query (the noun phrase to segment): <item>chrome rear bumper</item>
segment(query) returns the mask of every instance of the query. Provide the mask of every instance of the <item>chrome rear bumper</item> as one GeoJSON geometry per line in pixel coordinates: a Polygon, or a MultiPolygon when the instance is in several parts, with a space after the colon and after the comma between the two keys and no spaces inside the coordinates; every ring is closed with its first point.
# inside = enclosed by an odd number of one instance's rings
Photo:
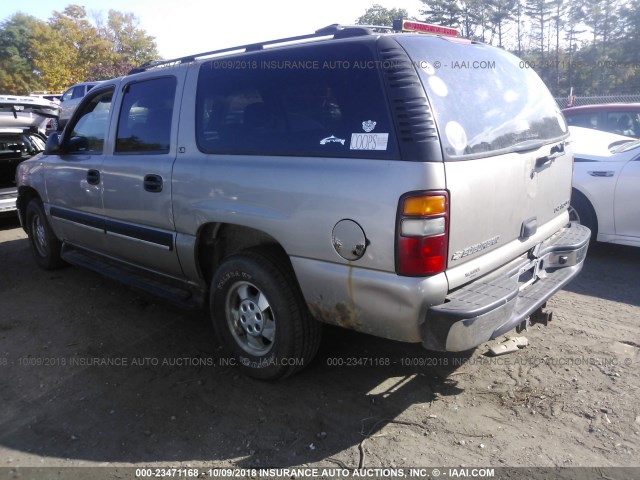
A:
{"type": "Polygon", "coordinates": [[[582,269],[590,238],[590,230],[583,226],[572,223],[531,250],[527,259],[505,276],[488,280],[477,280],[448,295],[445,303],[429,308],[421,330],[424,348],[443,351],[466,351],[511,330],[523,322],[555,293],[572,280],[582,269]]]}

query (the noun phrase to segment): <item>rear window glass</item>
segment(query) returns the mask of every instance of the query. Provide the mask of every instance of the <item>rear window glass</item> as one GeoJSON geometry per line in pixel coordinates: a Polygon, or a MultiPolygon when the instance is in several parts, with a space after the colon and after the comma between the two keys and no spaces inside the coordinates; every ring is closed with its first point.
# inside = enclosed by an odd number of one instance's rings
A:
{"type": "Polygon", "coordinates": [[[334,46],[301,46],[209,61],[202,65],[198,79],[196,128],[198,146],[203,152],[239,154],[385,158],[397,157],[397,150],[381,81],[373,53],[365,46],[357,44],[342,44],[339,49],[334,46]]]}
{"type": "Polygon", "coordinates": [[[461,159],[485,156],[489,153],[501,153],[544,144],[564,137],[567,133],[567,126],[559,108],[544,84],[534,71],[516,57],[503,50],[485,45],[455,42],[448,39],[408,35],[397,37],[398,41],[407,51],[418,71],[431,102],[446,159],[461,159]]]}

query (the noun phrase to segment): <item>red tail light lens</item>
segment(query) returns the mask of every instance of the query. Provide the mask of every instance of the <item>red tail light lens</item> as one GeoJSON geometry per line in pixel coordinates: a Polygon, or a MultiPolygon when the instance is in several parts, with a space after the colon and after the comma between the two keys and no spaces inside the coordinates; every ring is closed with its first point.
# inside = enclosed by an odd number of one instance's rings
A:
{"type": "Polygon", "coordinates": [[[396,266],[396,270],[399,275],[412,276],[426,276],[433,275],[443,272],[446,267],[448,247],[448,226],[449,200],[447,192],[421,192],[406,195],[401,198],[398,211],[396,266]]]}

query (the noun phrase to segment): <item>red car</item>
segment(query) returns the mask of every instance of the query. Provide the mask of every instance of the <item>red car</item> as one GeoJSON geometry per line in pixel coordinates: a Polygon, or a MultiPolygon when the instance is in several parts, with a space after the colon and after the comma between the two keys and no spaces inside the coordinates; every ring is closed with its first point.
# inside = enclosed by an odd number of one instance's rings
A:
{"type": "Polygon", "coordinates": [[[640,103],[612,103],[608,104],[602,104],[572,107],[567,108],[562,111],[567,121],[568,125],[590,128],[609,132],[631,137],[640,138],[640,103]]]}

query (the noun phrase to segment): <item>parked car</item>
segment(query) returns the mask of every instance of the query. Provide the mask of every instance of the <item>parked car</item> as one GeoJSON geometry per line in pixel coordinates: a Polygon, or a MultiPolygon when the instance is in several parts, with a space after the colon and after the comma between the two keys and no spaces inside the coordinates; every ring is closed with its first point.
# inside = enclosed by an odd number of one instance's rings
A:
{"type": "Polygon", "coordinates": [[[58,128],[62,130],[80,102],[91,89],[101,82],[82,82],[84,83],[79,83],[72,86],[63,93],[61,99],[61,110],[58,122],[58,128]]]}
{"type": "Polygon", "coordinates": [[[63,94],[62,92],[40,91],[35,91],[28,94],[30,95],[28,96],[42,98],[59,104],[61,100],[63,94]]]}
{"type": "Polygon", "coordinates": [[[640,138],[640,103],[611,103],[583,106],[569,107],[562,111],[567,121],[568,125],[594,129],[631,137],[640,138]]]}
{"type": "Polygon", "coordinates": [[[57,117],[60,108],[50,101],[38,98],[9,95],[0,95],[0,213],[16,210],[16,201],[18,194],[16,182],[16,171],[18,164],[44,150],[46,140],[45,133],[46,124],[49,120],[57,117]]]}
{"type": "MultiPolygon", "coordinates": [[[[56,105],[60,105],[61,103],[62,92],[37,91],[29,93],[29,97],[35,97],[44,99],[52,102],[56,104],[56,105]]],[[[46,131],[47,135],[52,132],[58,130],[59,118],[55,117],[48,120],[46,124],[46,131]]]]}
{"type": "MultiPolygon", "coordinates": [[[[150,64],[127,76],[102,83],[88,92],[61,135],[51,134],[44,154],[20,165],[19,174],[19,214],[38,264],[48,270],[66,262],[86,267],[179,302],[209,306],[215,331],[238,365],[257,378],[276,379],[306,367],[318,349],[321,321],[403,342],[418,342],[433,350],[466,351],[537,318],[549,297],[578,274],[585,258],[590,231],[568,220],[573,158],[564,117],[541,79],[505,50],[449,36],[408,33],[375,34],[371,28],[332,26],[310,34],[150,64]],[[486,64],[494,68],[458,69],[455,62],[486,64]]],[[[444,34],[452,29],[424,27],[444,34]]]]}
{"type": "Polygon", "coordinates": [[[588,227],[592,232],[592,239],[600,241],[640,247],[640,205],[638,201],[638,189],[640,185],[640,140],[604,132],[599,132],[579,127],[570,127],[575,158],[570,218],[588,227]]]}

